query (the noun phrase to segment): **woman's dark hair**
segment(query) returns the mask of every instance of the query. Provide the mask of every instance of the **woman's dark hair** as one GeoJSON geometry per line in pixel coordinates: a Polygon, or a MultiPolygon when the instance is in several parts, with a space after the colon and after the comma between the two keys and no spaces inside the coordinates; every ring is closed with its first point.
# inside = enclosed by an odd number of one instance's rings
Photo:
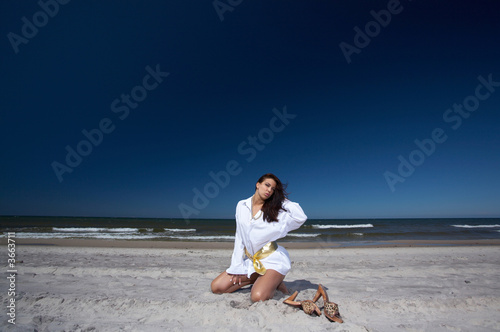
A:
{"type": "Polygon", "coordinates": [[[277,222],[280,210],[284,210],[282,206],[283,201],[289,196],[286,190],[287,184],[283,185],[281,181],[274,174],[268,173],[263,175],[259,178],[258,183],[262,183],[266,179],[272,179],[276,182],[276,186],[273,194],[266,200],[264,202],[262,209],[264,217],[263,216],[264,221],[271,222],[277,222]]]}

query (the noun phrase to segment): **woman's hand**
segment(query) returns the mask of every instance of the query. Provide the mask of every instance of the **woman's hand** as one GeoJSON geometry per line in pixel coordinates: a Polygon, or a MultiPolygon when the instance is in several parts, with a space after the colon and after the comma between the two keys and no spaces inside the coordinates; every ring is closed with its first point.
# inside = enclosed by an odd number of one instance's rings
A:
{"type": "Polygon", "coordinates": [[[230,278],[230,280],[234,285],[239,284],[237,285],[241,285],[242,278],[243,278],[247,275],[237,274],[231,274],[227,273],[230,278]]]}

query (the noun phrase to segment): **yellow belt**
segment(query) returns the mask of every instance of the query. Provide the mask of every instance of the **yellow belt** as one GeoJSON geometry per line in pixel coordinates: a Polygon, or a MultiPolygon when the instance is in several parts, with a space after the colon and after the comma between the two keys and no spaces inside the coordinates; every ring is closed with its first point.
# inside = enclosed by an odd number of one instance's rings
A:
{"type": "Polygon", "coordinates": [[[255,269],[256,272],[262,275],[266,274],[266,269],[260,261],[260,260],[265,258],[277,250],[278,246],[277,242],[276,241],[272,241],[263,246],[263,247],[252,256],[247,250],[245,247],[245,252],[248,257],[249,258],[253,260],[253,265],[255,269]]]}

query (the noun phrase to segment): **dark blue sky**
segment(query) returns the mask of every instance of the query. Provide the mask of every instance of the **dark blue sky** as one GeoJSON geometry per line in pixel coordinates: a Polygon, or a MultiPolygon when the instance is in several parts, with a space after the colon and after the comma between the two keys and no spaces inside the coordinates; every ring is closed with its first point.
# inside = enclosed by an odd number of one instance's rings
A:
{"type": "Polygon", "coordinates": [[[500,217],[500,4],[496,1],[248,1],[215,1],[187,1],[66,1],[44,0],[37,2],[7,0],[0,3],[2,42],[0,118],[1,151],[0,215],[15,215],[232,218],[237,201],[249,197],[259,176],[270,171],[289,184],[290,199],[300,203],[309,218],[500,217]]]}

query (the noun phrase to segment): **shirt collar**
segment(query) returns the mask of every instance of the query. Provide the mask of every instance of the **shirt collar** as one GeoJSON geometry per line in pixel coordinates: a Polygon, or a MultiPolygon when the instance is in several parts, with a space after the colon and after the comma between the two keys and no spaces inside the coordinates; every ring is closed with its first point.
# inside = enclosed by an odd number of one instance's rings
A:
{"type": "Polygon", "coordinates": [[[244,200],[243,204],[250,210],[252,205],[252,198],[253,196],[249,197],[248,199],[244,200]]]}

